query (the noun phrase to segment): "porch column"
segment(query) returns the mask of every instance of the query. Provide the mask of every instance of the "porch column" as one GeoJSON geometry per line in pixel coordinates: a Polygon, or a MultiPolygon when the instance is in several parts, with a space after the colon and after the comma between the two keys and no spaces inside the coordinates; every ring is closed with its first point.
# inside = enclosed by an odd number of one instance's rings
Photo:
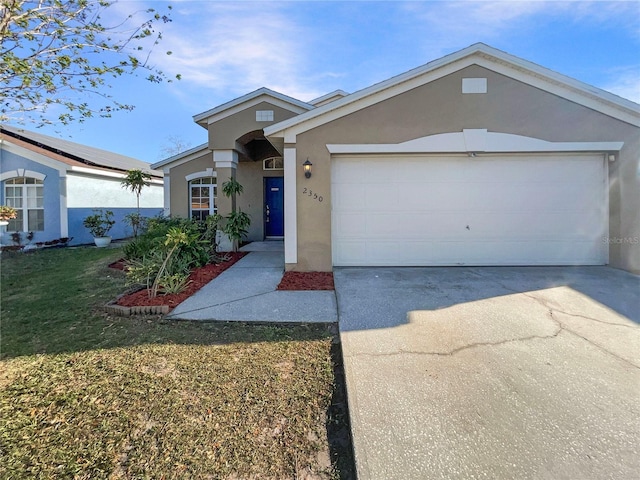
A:
{"type": "MultiPolygon", "coordinates": [[[[217,192],[216,199],[217,213],[224,216],[230,214],[236,206],[236,201],[235,196],[230,199],[223,195],[222,190],[222,184],[230,179],[235,179],[238,161],[238,153],[234,150],[213,150],[213,157],[217,180],[217,192]]],[[[226,235],[220,233],[219,240],[219,247],[221,251],[230,251],[232,248],[232,243],[226,235]]]]}
{"type": "Polygon", "coordinates": [[[285,201],[284,210],[284,236],[285,264],[297,264],[297,211],[296,152],[296,148],[284,148],[284,183],[285,197],[289,199],[285,201]]]}

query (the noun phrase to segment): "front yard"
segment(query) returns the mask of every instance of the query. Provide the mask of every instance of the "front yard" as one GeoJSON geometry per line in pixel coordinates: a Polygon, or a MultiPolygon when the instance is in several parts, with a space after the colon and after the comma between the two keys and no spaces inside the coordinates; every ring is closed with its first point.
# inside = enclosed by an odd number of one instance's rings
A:
{"type": "Polygon", "coordinates": [[[119,249],[68,248],[24,254],[1,253],[0,429],[0,478],[351,478],[352,464],[342,387],[335,374],[331,334],[325,326],[283,327],[217,323],[168,322],[158,317],[111,318],[99,308],[125,289],[123,273],[106,268],[122,254],[119,249]]]}

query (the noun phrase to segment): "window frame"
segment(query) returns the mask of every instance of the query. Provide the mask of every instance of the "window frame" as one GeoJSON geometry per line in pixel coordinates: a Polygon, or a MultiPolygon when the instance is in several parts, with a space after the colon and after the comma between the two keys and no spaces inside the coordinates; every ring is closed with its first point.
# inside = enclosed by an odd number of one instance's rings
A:
{"type": "MultiPolygon", "coordinates": [[[[188,193],[189,218],[194,219],[194,212],[207,212],[205,216],[196,220],[204,220],[208,216],[213,215],[217,213],[217,177],[214,175],[208,175],[189,179],[187,183],[188,193]],[[193,209],[193,192],[192,188],[195,186],[202,188],[204,187],[208,189],[209,207],[208,211],[205,209],[193,209]],[[210,183],[202,183],[203,180],[210,180],[210,183]]],[[[198,198],[205,198],[201,196],[198,198]]]]}
{"type": "Polygon", "coordinates": [[[7,178],[3,180],[4,203],[16,209],[19,215],[14,219],[9,220],[7,227],[7,231],[29,232],[41,232],[45,231],[45,206],[44,183],[44,179],[28,176],[7,178]],[[30,225],[30,212],[41,212],[34,221],[35,225],[30,225]],[[30,201],[35,201],[36,206],[30,206],[30,201]],[[20,207],[16,206],[17,200],[20,200],[20,207]],[[9,194],[9,189],[13,189],[12,194],[9,194]],[[35,195],[30,195],[30,192],[35,192],[35,195]],[[19,191],[19,195],[15,194],[19,191]],[[37,206],[39,202],[41,206],[37,206]]]}
{"type": "Polygon", "coordinates": [[[283,171],[284,169],[284,162],[283,157],[270,157],[263,160],[263,170],[266,171],[283,171]],[[267,162],[271,162],[270,161],[276,162],[277,160],[282,166],[280,167],[267,167],[267,162]]]}

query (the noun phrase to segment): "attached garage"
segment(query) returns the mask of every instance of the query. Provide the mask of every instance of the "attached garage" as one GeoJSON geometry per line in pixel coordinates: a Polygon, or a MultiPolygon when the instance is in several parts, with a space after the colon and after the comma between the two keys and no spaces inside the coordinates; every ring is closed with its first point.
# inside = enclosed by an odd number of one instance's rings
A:
{"type": "Polygon", "coordinates": [[[265,136],[282,151],[286,192],[297,192],[285,201],[285,269],[296,271],[329,271],[338,266],[379,266],[608,265],[640,273],[640,164],[640,110],[638,104],[483,44],[477,44],[264,129],[265,136]]]}
{"type": "Polygon", "coordinates": [[[333,265],[341,266],[520,265],[602,265],[608,262],[608,248],[604,241],[608,231],[607,160],[603,154],[569,152],[560,154],[455,154],[337,155],[332,157],[332,241],[333,265]]]}

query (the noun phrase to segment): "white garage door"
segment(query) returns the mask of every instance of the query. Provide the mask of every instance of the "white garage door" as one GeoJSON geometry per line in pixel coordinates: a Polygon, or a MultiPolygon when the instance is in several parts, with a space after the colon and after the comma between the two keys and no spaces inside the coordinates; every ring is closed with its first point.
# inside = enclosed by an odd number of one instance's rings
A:
{"type": "Polygon", "coordinates": [[[608,231],[608,213],[606,189],[606,163],[602,155],[563,155],[552,156],[466,156],[333,157],[332,162],[332,241],[333,261],[335,266],[377,266],[482,265],[596,265],[608,263],[608,250],[604,241],[608,231]]]}

